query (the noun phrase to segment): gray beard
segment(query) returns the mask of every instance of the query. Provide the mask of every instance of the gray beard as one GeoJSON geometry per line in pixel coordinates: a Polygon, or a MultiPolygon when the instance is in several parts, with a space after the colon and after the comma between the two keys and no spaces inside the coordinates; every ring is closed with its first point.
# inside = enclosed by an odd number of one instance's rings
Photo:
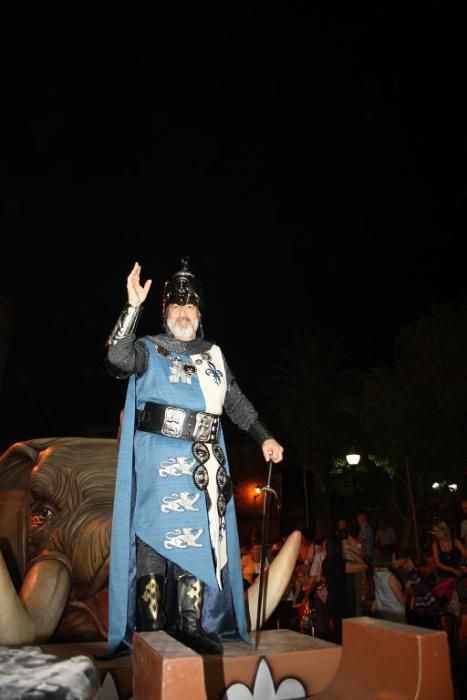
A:
{"type": "Polygon", "coordinates": [[[189,321],[186,325],[182,325],[175,321],[167,319],[167,326],[176,339],[181,340],[187,341],[196,336],[196,332],[198,328],[199,324],[199,320],[189,321]]]}

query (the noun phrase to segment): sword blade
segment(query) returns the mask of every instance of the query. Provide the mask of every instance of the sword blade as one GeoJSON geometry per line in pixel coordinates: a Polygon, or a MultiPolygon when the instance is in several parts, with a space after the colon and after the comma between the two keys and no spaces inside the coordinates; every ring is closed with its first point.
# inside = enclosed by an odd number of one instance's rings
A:
{"type": "Polygon", "coordinates": [[[261,544],[261,552],[258,595],[258,599],[255,640],[255,649],[258,648],[261,627],[264,622],[265,603],[267,592],[267,583],[265,580],[265,568],[269,527],[271,505],[272,495],[274,492],[271,487],[272,467],[272,459],[269,462],[267,486],[262,490],[264,494],[262,517],[261,544]]]}

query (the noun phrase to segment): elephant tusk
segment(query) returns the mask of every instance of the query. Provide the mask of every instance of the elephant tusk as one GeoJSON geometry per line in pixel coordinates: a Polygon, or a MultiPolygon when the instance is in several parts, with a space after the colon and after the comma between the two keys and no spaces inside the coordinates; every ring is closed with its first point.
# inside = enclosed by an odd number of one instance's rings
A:
{"type": "Polygon", "coordinates": [[[47,641],[53,633],[57,626],[69,597],[71,586],[71,578],[67,567],[59,561],[53,558],[38,561],[28,572],[24,579],[19,598],[16,592],[1,552],[0,553],[0,644],[27,644],[47,641]]]}
{"type": "Polygon", "coordinates": [[[0,621],[0,644],[26,644],[34,640],[34,627],[33,622],[22,605],[18,597],[8,572],[2,553],[0,552],[0,621]]]}
{"type": "MultiPolygon", "coordinates": [[[[286,541],[270,565],[265,571],[266,581],[265,593],[266,599],[264,609],[264,623],[269,618],[277,606],[285,591],[289,583],[296,564],[302,537],[300,530],[296,530],[290,534],[286,541]]],[[[259,586],[259,576],[252,585],[248,588],[247,593],[249,615],[250,621],[250,631],[254,631],[256,627],[259,586]]]]}

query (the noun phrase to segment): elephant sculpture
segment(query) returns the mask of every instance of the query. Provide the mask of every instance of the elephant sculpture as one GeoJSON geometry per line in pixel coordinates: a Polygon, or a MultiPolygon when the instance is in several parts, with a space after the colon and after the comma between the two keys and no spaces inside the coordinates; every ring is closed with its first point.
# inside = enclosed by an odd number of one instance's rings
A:
{"type": "MultiPolygon", "coordinates": [[[[27,644],[51,641],[101,641],[107,638],[108,601],[107,592],[112,514],[118,447],[118,439],[70,437],[56,437],[30,440],[14,444],[0,456],[0,644],[27,644]]],[[[264,620],[268,618],[278,603],[290,579],[301,541],[301,532],[295,531],[289,537],[268,570],[264,620]]],[[[248,609],[253,631],[257,617],[258,580],[248,590],[248,609]]]]}
{"type": "Polygon", "coordinates": [[[49,641],[96,641],[105,639],[107,634],[107,585],[112,511],[117,457],[117,439],[108,439],[64,437],[31,440],[14,444],[0,458],[0,644],[24,644],[49,641]]]}

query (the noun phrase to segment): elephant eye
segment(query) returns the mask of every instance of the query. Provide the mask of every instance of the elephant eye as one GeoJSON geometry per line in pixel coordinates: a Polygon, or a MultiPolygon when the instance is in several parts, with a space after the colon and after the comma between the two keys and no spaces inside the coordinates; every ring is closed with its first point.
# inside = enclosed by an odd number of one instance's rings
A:
{"type": "Polygon", "coordinates": [[[33,508],[34,514],[44,520],[50,519],[55,513],[54,509],[48,505],[44,504],[42,505],[38,505],[37,508],[33,508]]]}

